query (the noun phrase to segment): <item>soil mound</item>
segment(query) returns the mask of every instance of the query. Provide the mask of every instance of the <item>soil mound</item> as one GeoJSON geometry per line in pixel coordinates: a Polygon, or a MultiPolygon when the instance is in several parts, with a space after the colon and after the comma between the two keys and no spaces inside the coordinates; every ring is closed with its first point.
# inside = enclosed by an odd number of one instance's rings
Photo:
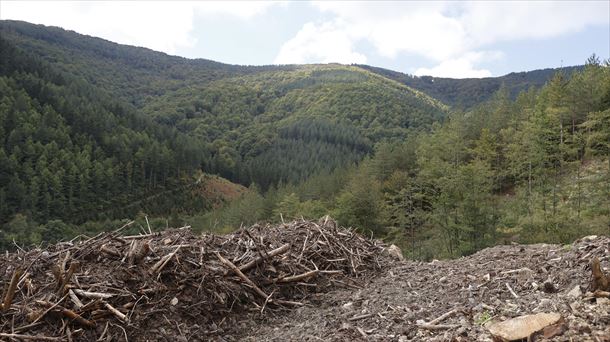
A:
{"type": "Polygon", "coordinates": [[[377,274],[391,261],[382,244],[357,234],[351,230],[339,227],[327,216],[318,222],[299,221],[273,226],[256,225],[228,235],[194,235],[188,228],[133,236],[122,236],[121,231],[126,227],[91,238],[54,245],[44,250],[18,251],[0,256],[0,272],[3,282],[3,301],[0,314],[0,340],[75,341],[187,341],[220,340],[227,336],[238,335],[239,320],[253,322],[259,317],[274,316],[311,304],[316,295],[338,287],[361,288],[363,280],[377,274]]]}
{"type": "Polygon", "coordinates": [[[525,336],[528,341],[587,341],[610,342],[610,302],[608,290],[593,289],[591,260],[599,259],[601,271],[610,275],[610,238],[590,236],[565,246],[545,244],[496,246],[467,257],[447,261],[417,262],[409,261],[398,263],[357,291],[335,291],[321,295],[317,307],[299,307],[285,316],[261,321],[259,326],[244,322],[236,339],[251,341],[503,341],[525,336]]]}

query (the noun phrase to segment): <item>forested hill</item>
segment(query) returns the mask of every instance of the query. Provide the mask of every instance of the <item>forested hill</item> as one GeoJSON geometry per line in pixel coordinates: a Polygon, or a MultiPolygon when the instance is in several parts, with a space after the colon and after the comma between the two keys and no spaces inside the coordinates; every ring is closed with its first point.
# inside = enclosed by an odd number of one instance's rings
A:
{"type": "Polygon", "coordinates": [[[86,83],[91,87],[132,105],[139,114],[153,118],[157,124],[170,127],[197,139],[203,146],[200,151],[201,167],[207,172],[215,173],[246,185],[254,182],[265,188],[279,182],[299,182],[313,174],[355,163],[372,150],[374,144],[381,140],[403,138],[410,132],[429,128],[432,123],[443,118],[447,108],[438,101],[421,92],[361,68],[339,65],[271,66],[258,67],[229,65],[205,60],[190,60],[136,47],[121,45],[57,28],[14,21],[2,21],[0,25],[1,36],[9,44],[46,63],[62,73],[86,83]]]}
{"type": "Polygon", "coordinates": [[[76,223],[87,220],[136,214],[138,209],[146,208],[151,213],[161,213],[168,209],[168,203],[186,205],[187,196],[176,197],[164,196],[165,204],[156,203],[150,206],[144,202],[140,208],[129,208],[130,203],[142,200],[160,192],[184,187],[189,181],[182,176],[193,174],[200,167],[202,145],[199,141],[168,126],[158,124],[129,105],[83,80],[76,78],[0,37],[0,224],[24,217],[42,222],[61,220],[76,223]]]}
{"type": "Polygon", "coordinates": [[[4,20],[0,22],[0,31],[2,38],[39,57],[58,67],[63,71],[82,79],[138,106],[143,105],[149,97],[161,95],[168,91],[175,90],[190,84],[201,84],[221,78],[272,69],[280,69],[280,67],[248,67],[226,64],[204,59],[190,59],[174,56],[144,48],[118,44],[99,38],[85,35],[55,27],[32,24],[20,21],[4,20]]]}
{"type": "Polygon", "coordinates": [[[205,169],[244,184],[256,183],[264,189],[279,182],[292,183],[303,181],[313,174],[330,171],[357,162],[372,151],[375,143],[385,140],[402,140],[411,133],[428,129],[435,122],[442,120],[446,113],[446,107],[423,93],[356,67],[337,65],[300,66],[291,71],[269,71],[245,76],[228,78],[198,86],[186,87],[151,101],[142,109],[158,122],[173,126],[205,142],[213,158],[204,165],[205,169]]]}
{"type": "MultiPolygon", "coordinates": [[[[173,211],[203,210],[208,206],[205,198],[197,197],[188,188],[198,170],[223,176],[246,185],[255,183],[265,188],[273,184],[300,182],[313,174],[327,172],[359,162],[381,140],[405,138],[411,131],[425,130],[446,115],[446,107],[424,94],[394,81],[356,67],[335,65],[252,67],[233,66],[205,60],[189,60],[135,47],[125,46],[59,29],[15,21],[0,21],[0,226],[0,235],[11,232],[9,240],[34,241],[25,228],[52,221],[54,231],[64,231],[62,224],[133,216],[140,210],[150,214],[166,215],[173,211]]],[[[52,236],[48,231],[39,235],[52,236]]]]}
{"type": "MultiPolygon", "coordinates": [[[[61,29],[15,21],[0,21],[0,250],[6,241],[39,242],[42,235],[48,240],[60,239],[74,232],[95,231],[84,226],[92,221],[120,219],[143,213],[157,216],[165,224],[165,218],[199,214],[212,206],[205,193],[195,188],[202,172],[218,175],[251,188],[244,202],[236,201],[227,214],[237,226],[247,220],[304,215],[322,215],[334,210],[345,223],[371,229],[395,226],[396,213],[368,213],[390,199],[375,197],[382,181],[396,181],[396,199],[404,198],[403,181],[416,174],[415,152],[432,145],[426,155],[440,154],[471,142],[460,154],[471,155],[480,138],[477,130],[488,125],[493,133],[502,136],[502,129],[530,122],[529,113],[540,111],[535,90],[518,98],[514,106],[509,93],[545,83],[552,71],[546,70],[498,79],[460,80],[417,78],[373,67],[340,65],[236,66],[200,59],[192,60],[131,46],[127,46],[61,29]],[[490,97],[503,82],[507,86],[486,104],[463,116],[464,127],[451,128],[456,116],[446,104],[456,107],[474,105],[490,97]],[[357,181],[370,176],[382,177],[368,184],[357,181]],[[367,165],[378,162],[382,167],[370,172],[367,165]],[[389,177],[393,169],[402,172],[400,177],[389,177]],[[362,163],[363,159],[374,154],[373,161],[362,163]],[[448,130],[447,135],[435,136],[441,130],[448,130]],[[367,198],[375,201],[361,205],[367,198]]],[[[606,109],[599,99],[589,100],[579,90],[592,88],[606,95],[604,67],[597,61],[568,88],[569,92],[543,103],[562,126],[570,123],[573,135],[588,116],[606,109]],[[567,107],[573,115],[570,122],[567,107]]],[[[442,178],[435,173],[425,183],[412,185],[439,194],[440,185],[427,186],[442,178]]],[[[500,192],[515,185],[508,180],[492,190],[500,192]]],[[[569,81],[558,75],[555,83],[562,85],[569,81]]],[[[505,170],[504,158],[493,166],[505,170]]],[[[422,215],[429,215],[428,204],[423,203],[422,215]]],[[[213,227],[224,223],[213,217],[213,227]]],[[[466,172],[459,182],[473,177],[466,172]]],[[[451,158],[458,165],[460,153],[451,158]]],[[[460,187],[455,196],[467,192],[460,187]]],[[[390,204],[399,213],[405,210],[390,204]]]]}
{"type": "Polygon", "coordinates": [[[457,79],[427,76],[420,77],[382,68],[365,65],[357,65],[360,67],[424,92],[450,106],[463,109],[469,109],[490,99],[501,87],[505,87],[513,99],[522,91],[527,91],[530,87],[539,88],[546,84],[559,70],[568,76],[577,70],[582,70],[583,66],[571,66],[558,69],[550,68],[525,72],[515,72],[499,77],[457,79]]]}

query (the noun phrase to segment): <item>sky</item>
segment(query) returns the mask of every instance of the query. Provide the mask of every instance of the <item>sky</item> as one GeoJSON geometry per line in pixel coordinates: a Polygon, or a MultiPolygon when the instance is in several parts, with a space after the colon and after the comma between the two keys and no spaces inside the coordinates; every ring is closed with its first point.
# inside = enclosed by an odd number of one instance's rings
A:
{"type": "Polygon", "coordinates": [[[189,1],[185,2],[143,1],[19,1],[1,0],[0,5],[0,19],[12,19],[59,27],[125,44],[145,47],[170,54],[191,58],[203,58],[233,64],[250,65],[320,63],[368,64],[411,74],[458,78],[498,76],[514,72],[582,64],[593,52],[603,59],[610,59],[610,1],[462,1],[337,1],[300,1],[294,2],[272,1],[189,1]]]}

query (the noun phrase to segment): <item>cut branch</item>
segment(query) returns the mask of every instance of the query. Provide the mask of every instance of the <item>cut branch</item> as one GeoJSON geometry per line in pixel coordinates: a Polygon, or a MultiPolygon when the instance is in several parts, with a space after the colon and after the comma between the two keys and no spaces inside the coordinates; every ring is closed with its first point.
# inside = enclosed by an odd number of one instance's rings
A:
{"type": "Polygon", "coordinates": [[[277,255],[282,254],[290,249],[290,244],[285,244],[281,246],[249,262],[239,267],[240,271],[244,272],[252,268],[269,258],[271,258],[277,255]]]}
{"type": "Polygon", "coordinates": [[[505,283],[505,285],[514,298],[518,299],[519,297],[510,286],[508,283],[505,283]]]}
{"type": "Polygon", "coordinates": [[[3,303],[2,304],[2,311],[5,311],[9,309],[12,303],[16,291],[17,285],[22,274],[22,270],[18,267],[13,273],[12,277],[6,292],[3,303]]]}
{"type": "MultiPolygon", "coordinates": [[[[234,272],[245,282],[254,289],[257,294],[264,299],[267,300],[268,296],[264,291],[263,291],[253,282],[238,268],[230,261],[221,256],[220,253],[217,252],[215,253],[217,257],[224,265],[228,267],[234,272]]],[[[269,300],[270,303],[273,302],[270,298],[269,300]]]]}
{"type": "Polygon", "coordinates": [[[277,279],[273,282],[282,283],[297,282],[311,277],[315,277],[319,272],[318,270],[314,270],[298,275],[282,278],[277,279]]]}
{"type": "Polygon", "coordinates": [[[114,296],[113,294],[86,291],[79,289],[73,289],[74,293],[78,294],[80,296],[92,299],[106,299],[110,298],[114,296]]]}
{"type": "Polygon", "coordinates": [[[9,333],[0,333],[0,337],[4,338],[13,339],[29,340],[40,341],[63,341],[63,338],[57,337],[52,337],[36,335],[28,335],[9,333]]]}
{"type": "Polygon", "coordinates": [[[104,306],[114,315],[120,320],[123,322],[127,323],[128,321],[128,319],[126,315],[122,313],[118,310],[112,306],[108,303],[104,303],[104,306]]]}

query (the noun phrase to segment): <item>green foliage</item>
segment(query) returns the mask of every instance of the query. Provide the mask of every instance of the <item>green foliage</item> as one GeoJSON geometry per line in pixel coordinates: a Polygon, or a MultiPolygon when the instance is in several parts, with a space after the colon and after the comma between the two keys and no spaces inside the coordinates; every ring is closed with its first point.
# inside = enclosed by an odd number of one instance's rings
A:
{"type": "Polygon", "coordinates": [[[110,219],[133,215],[142,209],[154,214],[164,213],[169,208],[179,205],[185,210],[202,210],[206,205],[186,191],[193,182],[185,177],[200,166],[202,157],[197,140],[168,127],[161,126],[138,112],[130,105],[114,99],[106,93],[61,71],[11,43],[2,36],[0,54],[0,154],[0,225],[6,224],[11,239],[33,243],[58,240],[64,233],[71,236],[71,228],[63,226],[61,222],[76,224],[91,220],[110,219]],[[25,222],[23,216],[34,222],[48,222],[43,229],[35,229],[33,224],[28,223],[28,234],[17,235],[16,224],[25,222]]]}
{"type": "Polygon", "coordinates": [[[257,183],[265,190],[277,182],[298,183],[315,174],[326,172],[357,162],[372,151],[374,143],[384,140],[401,140],[418,130],[425,130],[434,122],[443,118],[446,108],[436,101],[410,88],[355,67],[335,65],[317,65],[313,66],[299,66],[290,71],[267,71],[245,76],[231,77],[200,86],[185,87],[149,102],[144,109],[161,123],[174,125],[205,142],[213,158],[204,164],[205,169],[242,184],[257,183]]]}
{"type": "MultiPolygon", "coordinates": [[[[541,88],[556,73],[558,69],[545,69],[526,72],[516,72],[500,77],[461,79],[456,79],[427,76],[415,76],[381,68],[364,65],[358,66],[421,91],[455,108],[470,109],[493,98],[500,90],[505,91],[508,96],[515,98],[518,94],[531,88],[541,88]]],[[[579,71],[583,67],[577,66],[575,67],[564,67],[563,70],[570,74],[575,71],[579,71]]]]}
{"type": "Polygon", "coordinates": [[[503,88],[486,103],[465,113],[454,112],[441,124],[433,124],[430,132],[419,132],[400,141],[378,143],[374,149],[375,155],[347,172],[338,170],[313,176],[300,185],[283,185],[268,192],[263,199],[274,213],[263,218],[279,221],[278,212],[287,213],[291,217],[304,212],[304,199],[318,202],[342,224],[370,232],[402,247],[404,254],[416,259],[462,256],[494,244],[513,241],[569,243],[581,235],[610,233],[610,107],[602,95],[583,101],[581,92],[576,91],[584,78],[591,94],[604,94],[610,82],[610,67],[599,64],[589,65],[568,79],[559,73],[541,90],[524,92],[512,101],[503,88]],[[324,192],[322,184],[333,184],[331,192],[324,192]]]}
{"type": "Polygon", "coordinates": [[[594,56],[582,67],[512,74],[499,78],[460,80],[411,76],[367,66],[326,65],[247,67],[173,57],[145,49],[123,46],[72,32],[14,21],[1,21],[0,34],[0,249],[68,239],[78,234],[92,234],[124,224],[119,218],[137,217],[129,232],[188,224],[200,231],[226,231],[261,221],[318,217],[331,213],[342,225],[351,226],[398,244],[411,258],[456,257],[499,242],[569,242],[581,234],[610,233],[610,67],[594,56]],[[202,169],[246,185],[255,184],[243,196],[213,211],[204,212],[212,206],[197,190],[202,169]],[[436,99],[455,106],[452,111],[436,99]]]}

